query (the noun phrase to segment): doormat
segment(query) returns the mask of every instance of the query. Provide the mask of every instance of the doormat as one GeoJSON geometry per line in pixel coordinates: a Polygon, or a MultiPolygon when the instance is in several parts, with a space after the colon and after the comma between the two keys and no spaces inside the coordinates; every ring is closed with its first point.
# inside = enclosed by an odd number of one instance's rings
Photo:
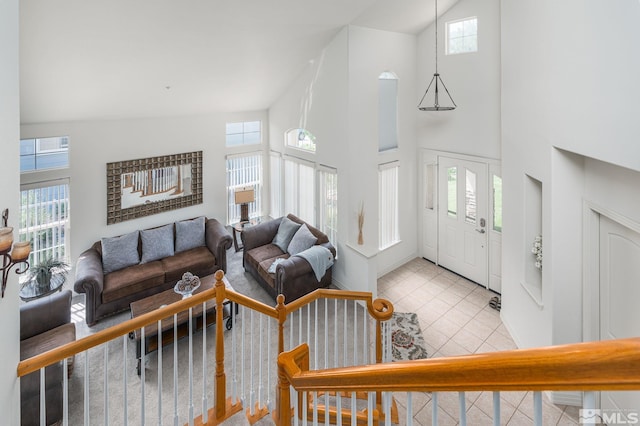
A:
{"type": "Polygon", "coordinates": [[[390,320],[391,324],[391,335],[393,360],[397,361],[427,359],[427,354],[426,345],[420,327],[417,315],[416,313],[410,313],[394,312],[390,320]]]}

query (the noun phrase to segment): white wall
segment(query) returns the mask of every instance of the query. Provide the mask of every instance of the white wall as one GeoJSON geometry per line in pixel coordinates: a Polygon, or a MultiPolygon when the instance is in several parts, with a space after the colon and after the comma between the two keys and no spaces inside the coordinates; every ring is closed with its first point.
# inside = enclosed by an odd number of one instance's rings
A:
{"type": "Polygon", "coordinates": [[[263,150],[267,144],[268,124],[266,111],[182,117],[54,123],[22,125],[21,138],[68,135],[70,143],[70,166],[69,170],[71,205],[71,257],[73,264],[81,252],[102,237],[119,235],[137,229],[143,229],[201,215],[215,218],[225,224],[227,211],[225,160],[225,153],[237,152],[243,148],[227,150],[225,146],[225,122],[262,120],[264,126],[263,135],[263,145],[249,148],[263,150]],[[106,163],[111,162],[187,152],[203,150],[203,204],[170,211],[112,225],[106,226],[106,163]]]}
{"type": "Polygon", "coordinates": [[[636,47],[640,38],[634,29],[640,17],[640,3],[636,0],[587,2],[576,0],[557,2],[550,0],[502,1],[502,148],[504,188],[503,283],[502,318],[519,346],[526,347],[582,341],[582,199],[598,200],[637,220],[634,198],[640,180],[637,173],[617,168],[613,164],[640,171],[638,108],[635,102],[640,92],[636,77],[640,72],[640,56],[636,47]],[[527,173],[543,183],[543,307],[539,308],[518,283],[522,280],[522,262],[532,243],[523,239],[525,211],[521,183],[527,173]]]}
{"type": "Polygon", "coordinates": [[[275,150],[337,168],[339,189],[338,246],[339,258],[334,270],[334,279],[349,289],[372,291],[376,289],[367,288],[355,265],[363,262],[373,268],[373,277],[389,270],[416,256],[417,245],[416,218],[416,179],[414,98],[415,92],[415,36],[350,26],[344,28],[269,110],[271,147],[275,150]],[[361,257],[346,245],[357,246],[357,213],[362,201],[365,207],[364,245],[361,249],[369,255],[377,251],[378,232],[377,176],[378,164],[393,160],[401,160],[400,194],[401,210],[401,243],[371,258],[361,257]],[[399,149],[393,152],[379,155],[377,151],[378,89],[378,76],[385,71],[393,71],[399,77],[398,106],[399,149]],[[284,131],[297,126],[304,127],[316,136],[317,154],[309,155],[283,146],[284,131]]]}
{"type": "MultiPolygon", "coordinates": [[[[19,106],[18,47],[18,0],[2,0],[0,4],[0,182],[0,213],[7,207],[10,212],[8,225],[15,228],[18,222],[19,200],[19,106]]],[[[2,413],[2,422],[6,424],[19,424],[20,407],[19,398],[19,387],[15,367],[19,360],[19,316],[18,277],[12,270],[10,274],[4,298],[0,300],[0,342],[0,362],[3,366],[0,370],[0,413],[2,413]]],[[[18,232],[14,231],[14,239],[18,232]]]]}
{"type": "MultiPolygon", "coordinates": [[[[438,18],[438,72],[458,107],[453,111],[426,112],[416,111],[418,127],[418,147],[496,159],[501,159],[500,95],[500,0],[461,0],[438,18]],[[445,22],[476,16],[478,20],[478,51],[474,53],[451,55],[445,55],[445,22]]],[[[418,36],[418,62],[417,89],[414,97],[414,109],[423,95],[435,71],[435,31],[433,23],[418,36]]]]}

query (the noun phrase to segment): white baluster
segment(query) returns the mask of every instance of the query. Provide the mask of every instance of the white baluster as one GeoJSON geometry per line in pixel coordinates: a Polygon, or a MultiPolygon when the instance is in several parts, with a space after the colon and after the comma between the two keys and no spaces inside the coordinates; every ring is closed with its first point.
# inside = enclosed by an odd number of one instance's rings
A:
{"type": "Polygon", "coordinates": [[[357,339],[358,335],[357,318],[357,304],[355,300],[354,303],[354,313],[353,322],[354,326],[353,331],[353,365],[358,365],[358,352],[357,347],[358,349],[357,339]]]}
{"type": "MultiPolygon", "coordinates": [[[[583,397],[583,405],[582,410],[594,410],[596,407],[596,402],[597,392],[591,391],[587,391],[589,392],[584,392],[583,397]]],[[[583,424],[591,425],[595,425],[598,420],[595,415],[590,416],[583,416],[583,424]]]]}
{"type": "Polygon", "coordinates": [[[368,317],[367,313],[366,308],[363,307],[363,360],[364,360],[363,364],[367,364],[370,363],[369,353],[368,334],[368,317]]]}
{"type": "Polygon", "coordinates": [[[263,387],[263,359],[262,354],[264,354],[263,341],[264,330],[263,329],[263,319],[264,315],[260,314],[259,325],[259,357],[258,380],[258,392],[257,403],[261,405],[262,401],[264,388],[263,387]]]}
{"type": "Polygon", "coordinates": [[[406,418],[406,425],[411,426],[413,421],[413,417],[412,398],[412,392],[407,392],[407,397],[406,418]]]}
{"type": "Polygon", "coordinates": [[[162,325],[161,320],[158,320],[157,327],[158,332],[157,335],[158,340],[157,345],[158,349],[157,350],[158,355],[157,360],[157,371],[158,379],[157,377],[158,395],[158,425],[162,425],[162,367],[163,363],[162,352],[162,325]]]}
{"type": "Polygon", "coordinates": [[[63,359],[63,426],[68,426],[68,374],[69,376],[68,369],[68,358],[63,359]]]}
{"type": "MultiPolygon", "coordinates": [[[[318,339],[318,301],[317,298],[314,302],[314,314],[315,312],[314,319],[315,319],[314,326],[314,362],[313,369],[319,369],[319,363],[318,359],[320,348],[319,350],[318,339]]],[[[317,405],[317,402],[314,397],[314,405],[317,405]]]]}
{"type": "Polygon", "coordinates": [[[189,422],[189,426],[193,426],[194,422],[194,412],[193,389],[193,324],[192,309],[190,306],[189,311],[189,345],[188,349],[189,365],[189,416],[188,420],[189,422]]]}
{"type": "Polygon", "coordinates": [[[246,335],[245,326],[245,310],[243,307],[241,316],[242,314],[241,322],[242,326],[241,341],[241,363],[240,367],[241,377],[241,387],[240,385],[241,393],[241,401],[243,405],[246,400],[245,377],[245,333],[246,335]]]}
{"type": "Polygon", "coordinates": [[[535,391],[534,393],[533,391],[534,413],[534,425],[537,426],[542,426],[542,395],[540,391],[535,391]]]}
{"type": "Polygon", "coordinates": [[[108,414],[109,410],[109,401],[108,378],[108,370],[109,372],[108,363],[108,342],[105,342],[103,348],[104,348],[103,375],[103,382],[104,404],[104,425],[107,426],[109,425],[109,418],[108,414]]]}
{"type": "Polygon", "coordinates": [[[237,364],[236,357],[237,359],[236,338],[236,312],[235,310],[237,306],[233,301],[230,305],[231,307],[231,311],[232,331],[231,335],[232,345],[231,349],[232,353],[232,401],[237,404],[238,401],[238,393],[237,364]]]}
{"type": "Polygon", "coordinates": [[[384,394],[385,408],[385,422],[386,426],[391,426],[391,400],[392,396],[391,392],[385,392],[384,394]]]}
{"type": "Polygon", "coordinates": [[[334,299],[334,361],[333,366],[334,368],[338,367],[338,312],[337,314],[338,308],[338,299],[334,299]]]}
{"type": "Polygon", "coordinates": [[[128,374],[127,370],[128,366],[127,359],[127,350],[128,336],[124,334],[123,339],[123,425],[128,425],[128,394],[127,390],[128,386],[128,374]]]}
{"type": "Polygon", "coordinates": [[[432,394],[432,425],[438,425],[438,395],[435,391],[432,394]]]}
{"type": "Polygon", "coordinates": [[[141,414],[141,424],[144,425],[145,423],[145,370],[146,353],[145,348],[145,327],[141,327],[141,355],[140,361],[141,369],[141,402],[140,406],[141,414]]]}
{"type": "Polygon", "coordinates": [[[352,392],[351,397],[351,426],[357,426],[357,412],[356,407],[357,401],[355,392],[352,392]]]}
{"type": "Polygon", "coordinates": [[[343,324],[344,328],[343,333],[343,367],[347,367],[347,356],[348,352],[347,348],[348,334],[348,330],[347,326],[348,322],[348,302],[345,298],[344,303],[344,319],[343,324]]]}
{"type": "Polygon", "coordinates": [[[298,403],[297,392],[292,386],[290,387],[291,393],[291,401],[293,402],[294,414],[293,423],[294,421],[294,426],[299,426],[299,422],[300,408],[298,403]]]}
{"type": "Polygon", "coordinates": [[[500,392],[494,390],[493,395],[493,422],[494,426],[500,426],[500,403],[501,405],[500,398],[500,392]]]}
{"type": "Polygon", "coordinates": [[[368,420],[368,425],[373,425],[373,414],[375,406],[375,392],[367,392],[368,420]]]}
{"type": "Polygon", "coordinates": [[[336,391],[336,402],[337,422],[337,426],[342,426],[342,398],[340,393],[336,391]]]}
{"type": "Polygon", "coordinates": [[[267,331],[267,391],[268,389],[267,398],[267,406],[270,412],[273,409],[271,401],[271,394],[270,375],[271,369],[272,371],[271,364],[271,329],[272,319],[268,318],[267,323],[268,330],[267,331]]]}
{"type": "Polygon", "coordinates": [[[313,425],[316,426],[318,425],[318,393],[314,391],[313,394],[313,425]]]}
{"type": "Polygon", "coordinates": [[[299,338],[298,345],[302,344],[303,335],[303,331],[302,312],[302,308],[297,311],[297,312],[299,320],[299,338]]]}
{"type": "MultiPolygon", "coordinates": [[[[202,307],[203,312],[202,323],[202,392],[202,420],[203,424],[208,424],[208,411],[207,388],[207,359],[206,355],[207,353],[206,349],[207,333],[207,303],[205,300],[202,307]]],[[[215,338],[214,343],[215,345],[215,338]]],[[[214,400],[215,402],[215,395],[214,400]]]]}
{"type": "MultiPolygon", "coordinates": [[[[255,402],[254,366],[255,352],[251,346],[250,361],[250,386],[249,411],[252,416],[255,414],[254,406],[255,402]]],[[[254,338],[253,334],[254,330],[254,315],[255,311],[252,309],[250,313],[250,342],[254,342],[254,338]]]]}
{"type": "Polygon", "coordinates": [[[458,395],[459,399],[460,421],[460,426],[466,426],[466,406],[465,393],[463,392],[459,392],[458,395]]]}
{"type": "Polygon", "coordinates": [[[303,415],[302,420],[303,426],[307,426],[308,422],[308,392],[304,392],[303,395],[303,408],[302,406],[303,415]]]}
{"type": "Polygon", "coordinates": [[[179,426],[178,405],[178,346],[177,331],[178,327],[177,320],[177,312],[173,318],[173,328],[174,332],[173,343],[173,348],[174,352],[173,361],[174,395],[174,426],[179,426]]]}
{"type": "MultiPolygon", "coordinates": [[[[307,307],[307,341],[310,346],[311,344],[311,304],[308,304],[307,307]]],[[[316,348],[312,348],[313,351],[316,348]]]]}
{"type": "Polygon", "coordinates": [[[45,395],[46,397],[45,379],[45,366],[40,369],[40,396],[39,400],[40,406],[40,426],[46,426],[46,402],[45,395]]]}

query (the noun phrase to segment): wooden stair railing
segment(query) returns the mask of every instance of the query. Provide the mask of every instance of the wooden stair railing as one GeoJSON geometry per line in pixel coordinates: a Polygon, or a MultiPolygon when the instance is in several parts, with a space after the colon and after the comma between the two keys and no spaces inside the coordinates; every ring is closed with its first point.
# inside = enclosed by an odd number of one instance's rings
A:
{"type": "MultiPolygon", "coordinates": [[[[276,307],[271,307],[234,291],[225,288],[222,271],[216,271],[215,276],[216,282],[214,287],[151,312],[137,317],[20,362],[17,367],[17,376],[22,377],[35,371],[111,341],[201,304],[209,300],[216,300],[216,328],[214,392],[215,396],[214,407],[210,409],[206,417],[201,416],[195,419],[195,424],[219,424],[232,415],[242,410],[241,402],[233,403],[226,390],[226,375],[224,367],[224,357],[223,302],[228,300],[275,319],[278,321],[278,353],[284,352],[284,327],[289,314],[321,298],[359,301],[365,304],[370,315],[376,322],[376,362],[382,362],[382,344],[381,333],[382,323],[392,317],[393,306],[389,301],[382,299],[372,299],[372,293],[324,289],[319,289],[285,305],[284,296],[278,295],[276,307]]],[[[279,399],[283,396],[276,392],[276,398],[279,399]]]]}
{"type": "MultiPolygon", "coordinates": [[[[570,344],[547,347],[438,358],[312,371],[308,369],[308,347],[304,345],[280,354],[278,360],[279,388],[281,392],[291,386],[301,395],[305,392],[392,392],[495,391],[558,391],[562,390],[589,391],[640,390],[640,337],[605,341],[570,344]]],[[[290,399],[283,398],[278,411],[283,414],[277,420],[279,426],[291,425],[290,399]]]]}

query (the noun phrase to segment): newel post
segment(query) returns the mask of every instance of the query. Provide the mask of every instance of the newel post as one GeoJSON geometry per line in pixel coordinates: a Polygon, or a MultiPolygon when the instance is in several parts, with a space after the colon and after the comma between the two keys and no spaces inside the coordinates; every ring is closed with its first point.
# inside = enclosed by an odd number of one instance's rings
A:
{"type": "Polygon", "coordinates": [[[286,320],[287,313],[286,308],[284,304],[285,299],[284,295],[280,294],[276,298],[277,304],[275,308],[278,314],[278,354],[284,352],[284,327],[286,320]]]}
{"type": "Polygon", "coordinates": [[[216,284],[215,282],[216,296],[216,349],[215,353],[216,359],[215,390],[215,417],[219,420],[224,419],[226,412],[226,377],[224,369],[224,337],[223,322],[224,310],[223,303],[226,297],[225,289],[225,285],[223,281],[224,273],[221,269],[215,273],[216,284]]]}
{"type": "Polygon", "coordinates": [[[276,406],[277,408],[275,421],[278,426],[290,426],[292,421],[291,408],[291,400],[290,383],[285,372],[285,366],[278,361],[278,385],[276,395],[276,406]]]}

